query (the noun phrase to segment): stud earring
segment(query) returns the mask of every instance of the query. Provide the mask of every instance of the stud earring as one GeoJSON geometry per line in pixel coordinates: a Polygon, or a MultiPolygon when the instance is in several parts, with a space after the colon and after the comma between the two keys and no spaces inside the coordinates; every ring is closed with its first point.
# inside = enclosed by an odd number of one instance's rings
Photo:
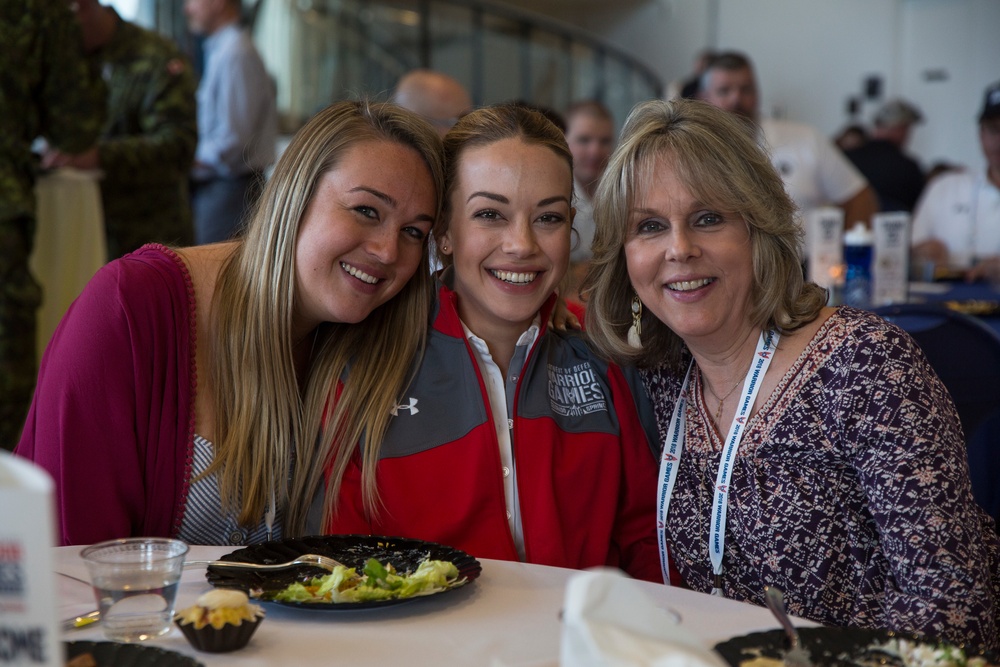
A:
{"type": "Polygon", "coordinates": [[[632,324],[627,333],[627,341],[629,346],[636,349],[642,349],[641,335],[642,331],[641,319],[642,311],[642,304],[637,294],[635,293],[631,304],[632,318],[632,324]]]}

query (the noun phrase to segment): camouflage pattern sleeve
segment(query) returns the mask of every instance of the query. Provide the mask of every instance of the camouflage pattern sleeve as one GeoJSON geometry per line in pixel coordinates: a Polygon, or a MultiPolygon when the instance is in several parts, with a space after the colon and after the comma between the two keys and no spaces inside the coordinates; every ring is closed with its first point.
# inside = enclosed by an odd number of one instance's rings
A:
{"type": "Polygon", "coordinates": [[[43,7],[41,31],[43,46],[39,52],[43,77],[40,134],[46,137],[50,143],[64,152],[73,153],[81,152],[93,145],[97,138],[104,120],[106,90],[99,75],[82,56],[80,29],[65,0],[36,0],[43,7]]]}
{"type": "Polygon", "coordinates": [[[109,81],[109,120],[99,146],[99,161],[110,182],[119,185],[151,185],[187,177],[192,165],[197,141],[196,80],[190,63],[175,45],[163,36],[127,22],[121,22],[113,42],[105,50],[104,61],[112,66],[109,81]]]}
{"type": "MultiPolygon", "coordinates": [[[[17,219],[33,219],[35,210],[34,177],[37,166],[31,150],[32,140],[45,135],[55,147],[68,152],[80,152],[94,145],[103,121],[104,87],[87,65],[82,55],[80,27],[65,0],[0,0],[0,120],[4,129],[0,134],[0,222],[17,219]]],[[[29,229],[23,230],[29,240],[33,237],[33,226],[28,222],[29,229]]]]}

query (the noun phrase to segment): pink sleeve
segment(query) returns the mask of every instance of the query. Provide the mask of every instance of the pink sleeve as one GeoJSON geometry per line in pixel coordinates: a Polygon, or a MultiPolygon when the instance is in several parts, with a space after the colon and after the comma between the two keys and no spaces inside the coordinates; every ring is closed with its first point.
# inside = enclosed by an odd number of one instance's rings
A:
{"type": "Polygon", "coordinates": [[[132,535],[172,535],[186,488],[191,389],[187,294],[176,290],[176,267],[156,266],[158,255],[149,261],[119,260],[101,268],[69,310],[53,336],[41,363],[35,397],[16,453],[43,466],[55,479],[59,544],[82,544],[132,535]]]}

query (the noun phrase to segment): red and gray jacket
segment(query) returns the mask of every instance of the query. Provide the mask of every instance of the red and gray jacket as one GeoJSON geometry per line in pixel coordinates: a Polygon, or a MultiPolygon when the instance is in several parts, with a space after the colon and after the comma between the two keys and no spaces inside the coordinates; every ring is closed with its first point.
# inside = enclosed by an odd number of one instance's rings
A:
{"type": "MultiPolygon", "coordinates": [[[[526,560],[532,563],[574,568],[618,566],[637,578],[662,582],[657,549],[655,508],[657,462],[650,443],[656,443],[655,418],[637,373],[628,372],[599,358],[580,334],[544,330],[544,326],[521,364],[518,358],[511,361],[508,404],[526,560]]],[[[519,560],[507,519],[502,465],[487,390],[457,314],[457,294],[442,285],[427,348],[414,379],[388,428],[376,474],[382,505],[370,519],[362,506],[359,454],[344,475],[338,511],[326,531],[332,533],[359,533],[417,538],[453,546],[480,558],[519,560]]],[[[550,299],[541,315],[545,322],[555,299],[550,299]]]]}

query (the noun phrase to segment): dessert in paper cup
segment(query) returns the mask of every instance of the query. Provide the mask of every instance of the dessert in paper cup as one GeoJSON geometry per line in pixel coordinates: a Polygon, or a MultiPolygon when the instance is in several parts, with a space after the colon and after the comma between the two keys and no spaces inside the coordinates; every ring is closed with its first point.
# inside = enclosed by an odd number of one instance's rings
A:
{"type": "Polygon", "coordinates": [[[264,610],[258,605],[250,603],[248,597],[243,591],[230,589],[215,589],[200,596],[195,605],[178,611],[173,619],[194,648],[200,651],[217,653],[237,650],[246,646],[264,616],[264,610]]]}

